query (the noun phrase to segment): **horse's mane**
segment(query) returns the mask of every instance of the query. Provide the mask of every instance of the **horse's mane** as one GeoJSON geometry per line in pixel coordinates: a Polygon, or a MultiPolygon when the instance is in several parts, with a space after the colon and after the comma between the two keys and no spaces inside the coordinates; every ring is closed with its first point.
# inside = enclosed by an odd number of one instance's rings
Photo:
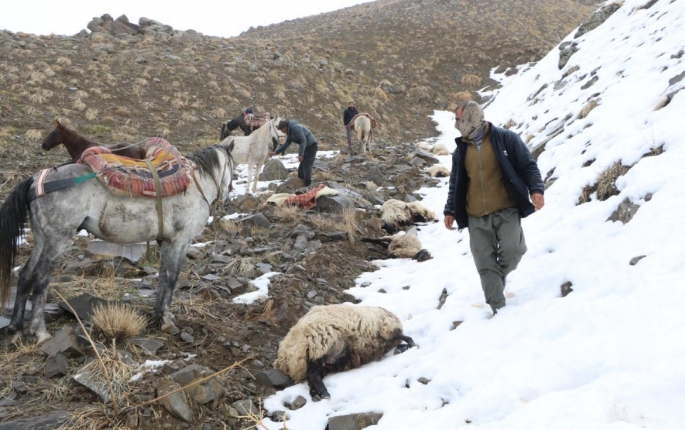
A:
{"type": "Polygon", "coordinates": [[[79,140],[84,141],[98,145],[97,143],[90,140],[80,134],[75,130],[71,128],[66,126],[62,126],[62,131],[65,135],[64,140],[70,140],[75,143],[79,141],[79,140]]]}
{"type": "Polygon", "coordinates": [[[209,146],[195,152],[187,157],[197,165],[201,173],[206,173],[211,174],[213,170],[222,168],[217,152],[219,148],[225,151],[230,158],[230,156],[225,145],[217,145],[213,146],[209,146]]]}

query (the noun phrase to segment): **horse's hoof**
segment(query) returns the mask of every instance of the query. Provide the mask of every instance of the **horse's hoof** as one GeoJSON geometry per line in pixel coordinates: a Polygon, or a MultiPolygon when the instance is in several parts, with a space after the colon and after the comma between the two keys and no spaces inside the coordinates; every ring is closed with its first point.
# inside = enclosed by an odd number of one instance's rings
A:
{"type": "Polygon", "coordinates": [[[47,331],[40,331],[36,333],[37,343],[37,344],[41,344],[46,341],[52,338],[52,334],[51,336],[47,331]]]}
{"type": "Polygon", "coordinates": [[[313,395],[311,395],[312,401],[314,402],[318,402],[322,399],[321,398],[319,395],[315,394],[313,395]]]}

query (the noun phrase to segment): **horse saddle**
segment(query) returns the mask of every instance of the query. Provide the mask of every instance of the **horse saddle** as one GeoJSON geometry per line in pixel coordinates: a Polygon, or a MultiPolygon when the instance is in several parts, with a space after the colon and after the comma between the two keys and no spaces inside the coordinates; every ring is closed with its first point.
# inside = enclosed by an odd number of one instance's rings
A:
{"type": "Polygon", "coordinates": [[[260,127],[272,118],[268,112],[265,112],[260,115],[247,114],[245,118],[245,123],[250,126],[254,128],[260,127]]]}
{"type": "Polygon", "coordinates": [[[136,160],[126,157],[116,155],[106,148],[102,147],[95,147],[85,150],[78,162],[89,166],[106,189],[112,193],[119,196],[157,198],[160,192],[162,198],[173,196],[186,191],[192,180],[191,173],[196,167],[191,161],[182,156],[178,150],[165,140],[160,138],[151,138],[144,145],[148,157],[144,160],[136,160]]]}
{"type": "Polygon", "coordinates": [[[354,130],[354,123],[357,118],[361,116],[365,116],[369,118],[371,121],[371,127],[376,129],[377,123],[374,117],[367,113],[359,113],[353,117],[350,121],[348,125],[348,126],[350,130],[354,130]]]}

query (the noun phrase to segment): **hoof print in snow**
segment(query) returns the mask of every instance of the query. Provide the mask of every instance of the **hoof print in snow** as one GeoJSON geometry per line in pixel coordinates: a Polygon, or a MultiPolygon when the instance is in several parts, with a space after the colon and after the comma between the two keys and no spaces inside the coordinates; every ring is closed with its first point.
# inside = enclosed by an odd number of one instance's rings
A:
{"type": "Polygon", "coordinates": [[[573,289],[571,288],[573,284],[569,281],[570,282],[565,282],[565,283],[561,285],[561,293],[562,297],[565,297],[573,291],[573,289]]]}

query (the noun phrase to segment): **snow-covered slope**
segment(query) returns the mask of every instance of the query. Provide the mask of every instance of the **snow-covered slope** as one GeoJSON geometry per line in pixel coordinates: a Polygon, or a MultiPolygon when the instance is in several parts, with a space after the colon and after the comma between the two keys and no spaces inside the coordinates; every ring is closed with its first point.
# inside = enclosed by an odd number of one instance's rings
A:
{"type": "MultiPolygon", "coordinates": [[[[486,117],[499,126],[508,123],[535,148],[547,141],[538,161],[543,178],[556,179],[546,193],[546,208],[523,221],[529,251],[507,281],[508,307],[490,320],[470,251],[468,232],[449,232],[440,223],[421,228],[420,239],[436,258],[425,263],[403,260],[383,262],[381,271],[363,274],[351,292],[367,305],[380,305],[396,313],[420,347],[349,372],[329,376],[324,380],[333,398],[288,412],[290,430],[324,430],[329,417],[358,412],[383,412],[383,419],[373,429],[444,429],[462,427],[485,429],[685,429],[685,137],[679,125],[685,109],[685,91],[671,96],[665,108],[664,97],[685,85],[676,78],[684,73],[685,7],[682,0],[627,0],[604,24],[575,40],[579,49],[562,70],[558,70],[559,50],[555,49],[542,61],[509,82],[486,111],[486,117]],[[601,174],[618,162],[631,169],[614,182],[619,194],[600,201],[594,188],[601,174]],[[626,198],[640,208],[629,223],[606,221],[626,198]],[[559,286],[572,281],[573,292],[562,299],[559,286]],[[443,308],[437,309],[443,288],[449,294],[443,308]],[[593,99],[598,106],[579,115],[593,99]],[[648,157],[644,155],[658,148],[664,153],[648,157]],[[646,256],[635,265],[628,264],[636,256],[646,256]],[[587,203],[578,204],[584,189],[587,203]],[[454,330],[452,321],[465,321],[454,330]],[[596,82],[583,89],[596,76],[596,82]]],[[[284,410],[283,403],[301,395],[309,400],[307,384],[299,384],[273,396],[264,403],[268,410],[284,410]]],[[[442,134],[439,142],[454,148],[453,115],[436,111],[435,119],[442,134]]],[[[441,214],[446,196],[445,180],[441,188],[424,190],[424,204],[441,214]]],[[[449,168],[450,156],[441,159],[449,168]]]]}

